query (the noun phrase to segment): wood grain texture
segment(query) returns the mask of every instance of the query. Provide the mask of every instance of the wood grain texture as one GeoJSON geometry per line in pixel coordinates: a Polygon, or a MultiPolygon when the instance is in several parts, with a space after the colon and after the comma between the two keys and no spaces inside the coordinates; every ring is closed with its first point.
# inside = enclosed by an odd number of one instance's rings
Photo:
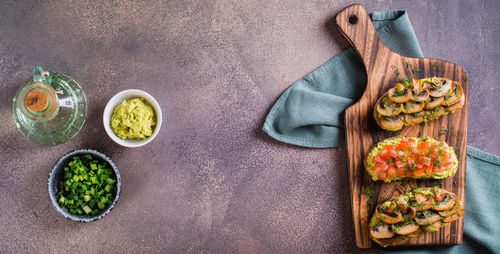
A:
{"type": "MultiPolygon", "coordinates": [[[[376,205],[412,188],[428,186],[435,180],[418,180],[397,181],[390,183],[385,183],[381,181],[372,181],[363,164],[365,156],[373,145],[386,138],[397,136],[417,136],[421,130],[424,137],[428,136],[446,142],[454,148],[459,160],[459,166],[456,174],[452,177],[443,179],[440,187],[457,194],[466,206],[465,193],[465,177],[468,107],[468,91],[469,86],[467,73],[463,68],[453,63],[436,59],[420,58],[411,58],[399,55],[388,48],[378,36],[365,9],[360,5],[352,5],[340,12],[336,17],[337,24],[344,35],[356,50],[363,60],[367,73],[367,84],[365,92],[359,101],[347,109],[345,116],[346,140],[349,163],[349,170],[352,212],[355,230],[356,243],[359,248],[370,248],[378,246],[369,238],[369,221],[376,205]],[[461,83],[466,97],[465,105],[455,113],[446,115],[432,121],[427,125],[408,126],[397,132],[385,131],[377,125],[373,117],[373,111],[376,100],[397,82],[398,78],[395,74],[395,68],[400,72],[399,78],[418,79],[435,76],[446,77],[461,83]],[[374,191],[375,202],[371,205],[366,204],[369,198],[363,191],[369,186],[374,191]],[[440,135],[440,131],[446,128],[450,129],[447,135],[440,135]]],[[[460,220],[456,221],[434,233],[424,233],[412,240],[399,242],[398,246],[417,245],[446,245],[461,244],[463,236],[463,215],[460,220]]]]}

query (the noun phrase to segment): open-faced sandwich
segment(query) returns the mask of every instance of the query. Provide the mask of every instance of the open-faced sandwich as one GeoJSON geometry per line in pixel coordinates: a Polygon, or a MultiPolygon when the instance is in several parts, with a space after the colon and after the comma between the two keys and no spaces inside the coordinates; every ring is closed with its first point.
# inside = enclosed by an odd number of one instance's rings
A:
{"type": "Polygon", "coordinates": [[[464,92],[459,82],[445,78],[437,77],[409,81],[402,83],[398,83],[381,97],[377,100],[374,110],[374,117],[378,125],[385,130],[396,131],[400,129],[404,126],[414,125],[436,119],[443,115],[454,112],[463,107],[465,100],[464,92]]]}
{"type": "Polygon", "coordinates": [[[439,188],[436,187],[432,188],[416,188],[391,200],[378,205],[370,221],[370,238],[383,247],[393,245],[402,240],[407,240],[416,237],[424,231],[430,232],[434,232],[454,221],[459,219],[464,214],[464,206],[462,202],[455,194],[439,188]]]}
{"type": "Polygon", "coordinates": [[[458,166],[458,162],[457,157],[452,148],[445,143],[428,137],[424,138],[408,137],[393,137],[379,142],[368,154],[365,159],[365,168],[374,181],[381,180],[388,182],[405,178],[427,178],[440,179],[452,176],[456,173],[458,166]]]}

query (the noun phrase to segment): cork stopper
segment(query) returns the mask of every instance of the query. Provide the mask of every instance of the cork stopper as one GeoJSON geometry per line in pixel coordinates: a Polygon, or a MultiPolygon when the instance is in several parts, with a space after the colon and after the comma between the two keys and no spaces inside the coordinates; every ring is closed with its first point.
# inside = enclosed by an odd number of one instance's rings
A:
{"type": "Polygon", "coordinates": [[[30,91],[26,94],[24,102],[27,107],[32,111],[37,112],[41,112],[48,108],[49,103],[47,95],[41,91],[35,90],[31,90],[33,91],[30,91]]]}

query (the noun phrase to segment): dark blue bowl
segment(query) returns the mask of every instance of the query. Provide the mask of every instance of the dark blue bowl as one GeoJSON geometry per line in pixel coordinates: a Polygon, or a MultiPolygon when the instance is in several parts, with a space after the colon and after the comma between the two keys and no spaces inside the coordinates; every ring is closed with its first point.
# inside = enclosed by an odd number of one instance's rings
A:
{"type": "Polygon", "coordinates": [[[109,213],[114,207],[118,201],[121,189],[121,181],[120,174],[117,167],[110,158],[103,154],[95,150],[87,149],[77,149],[62,156],[55,164],[51,170],[49,175],[48,182],[48,190],[50,198],[55,209],[65,217],[74,221],[83,222],[89,222],[100,219],[109,213]],[[74,155],[83,155],[86,154],[90,154],[93,156],[98,158],[103,161],[106,161],[113,170],[116,176],[117,180],[117,190],[115,198],[112,204],[107,205],[102,211],[95,215],[88,215],[84,214],[80,215],[74,215],[70,213],[66,208],[61,208],[58,202],[59,182],[64,179],[64,167],[68,165],[74,155]]]}

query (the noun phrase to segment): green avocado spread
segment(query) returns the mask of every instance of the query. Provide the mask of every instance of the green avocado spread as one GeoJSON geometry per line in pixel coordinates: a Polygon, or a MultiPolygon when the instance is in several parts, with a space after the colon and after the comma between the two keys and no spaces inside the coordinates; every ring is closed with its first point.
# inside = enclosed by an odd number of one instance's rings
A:
{"type": "Polygon", "coordinates": [[[150,104],[147,103],[144,98],[133,98],[135,99],[125,100],[122,103],[115,107],[111,120],[111,128],[116,135],[122,139],[145,139],[153,134],[153,129],[156,124],[156,117],[153,109],[150,104]]]}

